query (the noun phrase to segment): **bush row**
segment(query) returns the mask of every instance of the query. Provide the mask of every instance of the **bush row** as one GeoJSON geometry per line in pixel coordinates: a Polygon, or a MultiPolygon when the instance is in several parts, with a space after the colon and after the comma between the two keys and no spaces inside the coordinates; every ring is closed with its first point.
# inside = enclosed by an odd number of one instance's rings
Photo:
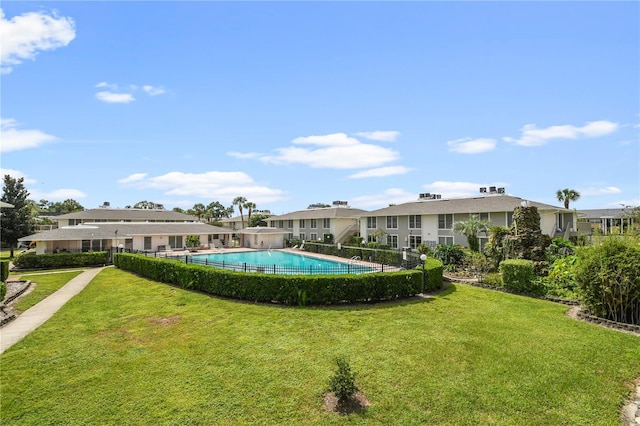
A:
{"type": "MultiPolygon", "coordinates": [[[[272,302],[293,305],[325,305],[362,302],[371,302],[404,298],[420,293],[422,285],[422,271],[416,269],[394,272],[353,275],[280,275],[237,272],[200,265],[183,263],[179,261],[155,258],[126,253],[114,254],[114,264],[118,267],[156,281],[173,284],[183,288],[201,291],[215,295],[259,302],[272,302]]],[[[442,264],[430,262],[425,267],[425,291],[432,291],[442,287],[442,264]]]]}
{"type": "Polygon", "coordinates": [[[546,290],[535,280],[534,267],[534,262],[530,260],[518,259],[509,259],[501,262],[499,267],[502,280],[502,285],[505,289],[516,292],[534,294],[543,294],[546,290]]]}
{"type": "Polygon", "coordinates": [[[69,267],[79,267],[103,265],[109,263],[109,252],[85,252],[81,253],[44,254],[38,255],[34,253],[22,253],[13,260],[15,267],[22,269],[37,269],[44,268],[51,269],[69,267]]]}

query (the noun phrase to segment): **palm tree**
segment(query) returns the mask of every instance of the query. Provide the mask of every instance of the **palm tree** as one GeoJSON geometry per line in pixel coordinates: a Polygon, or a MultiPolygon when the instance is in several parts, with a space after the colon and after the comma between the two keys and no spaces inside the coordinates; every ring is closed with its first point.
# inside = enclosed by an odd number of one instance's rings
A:
{"type": "Polygon", "coordinates": [[[192,209],[193,215],[197,217],[198,221],[200,221],[206,210],[205,206],[201,203],[196,203],[193,207],[192,209]]]}
{"type": "Polygon", "coordinates": [[[248,212],[248,217],[247,221],[249,226],[251,226],[251,218],[253,210],[257,207],[255,203],[247,201],[244,205],[248,212]]]}
{"type": "Polygon", "coordinates": [[[467,239],[470,251],[479,252],[479,244],[478,233],[483,232],[486,234],[493,224],[485,220],[480,220],[477,215],[471,215],[468,220],[455,222],[453,226],[453,232],[464,235],[467,239]]]}
{"type": "Polygon", "coordinates": [[[240,196],[234,199],[232,205],[237,205],[241,216],[242,224],[242,228],[244,228],[244,222],[243,209],[244,205],[247,201],[248,200],[244,197],[240,196]]]}
{"type": "Polygon", "coordinates": [[[580,193],[572,189],[565,188],[565,189],[557,191],[556,196],[559,201],[564,203],[564,208],[569,210],[569,203],[572,201],[577,201],[580,197],[580,193]]]}

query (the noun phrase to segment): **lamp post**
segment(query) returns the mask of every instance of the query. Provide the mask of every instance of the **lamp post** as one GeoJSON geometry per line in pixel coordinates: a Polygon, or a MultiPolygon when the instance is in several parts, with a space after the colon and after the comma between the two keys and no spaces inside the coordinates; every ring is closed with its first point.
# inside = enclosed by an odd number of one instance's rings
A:
{"type": "Polygon", "coordinates": [[[364,239],[362,239],[361,244],[361,260],[365,261],[364,260],[364,247],[366,243],[366,240],[364,239]]]}
{"type": "Polygon", "coordinates": [[[425,281],[425,265],[427,257],[427,255],[423,253],[423,254],[420,255],[420,260],[422,264],[422,285],[421,294],[424,293],[425,281]]]}

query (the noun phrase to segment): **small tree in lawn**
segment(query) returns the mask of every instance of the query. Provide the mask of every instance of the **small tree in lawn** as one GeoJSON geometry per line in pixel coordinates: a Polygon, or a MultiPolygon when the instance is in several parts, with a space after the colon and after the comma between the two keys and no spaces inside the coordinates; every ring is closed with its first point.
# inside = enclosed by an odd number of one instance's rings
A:
{"type": "Polygon", "coordinates": [[[338,400],[338,404],[344,404],[352,401],[358,389],[355,383],[355,373],[352,371],[348,361],[345,357],[341,356],[336,359],[338,369],[335,375],[331,378],[329,387],[338,400]]]}

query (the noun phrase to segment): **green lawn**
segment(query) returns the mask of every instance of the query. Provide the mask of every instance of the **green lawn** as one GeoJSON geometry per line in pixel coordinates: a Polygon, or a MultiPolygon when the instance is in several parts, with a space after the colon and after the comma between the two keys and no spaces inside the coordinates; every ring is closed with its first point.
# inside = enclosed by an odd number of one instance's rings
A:
{"type": "Polygon", "coordinates": [[[432,300],[355,308],[303,308],[258,305],[222,300],[149,281],[110,267],[44,325],[0,356],[1,424],[187,425],[289,424],[460,425],[619,425],[619,411],[630,391],[628,384],[640,374],[640,338],[569,319],[563,315],[566,306],[457,284],[432,300]],[[357,375],[357,382],[372,404],[366,412],[343,417],[322,411],[322,395],[335,369],[335,356],[347,355],[357,375]]]}
{"type": "Polygon", "coordinates": [[[23,312],[34,305],[52,294],[63,286],[69,281],[80,274],[83,271],[71,271],[67,272],[53,273],[27,275],[21,275],[21,280],[27,280],[32,281],[33,290],[18,300],[15,305],[16,309],[23,312]]]}

